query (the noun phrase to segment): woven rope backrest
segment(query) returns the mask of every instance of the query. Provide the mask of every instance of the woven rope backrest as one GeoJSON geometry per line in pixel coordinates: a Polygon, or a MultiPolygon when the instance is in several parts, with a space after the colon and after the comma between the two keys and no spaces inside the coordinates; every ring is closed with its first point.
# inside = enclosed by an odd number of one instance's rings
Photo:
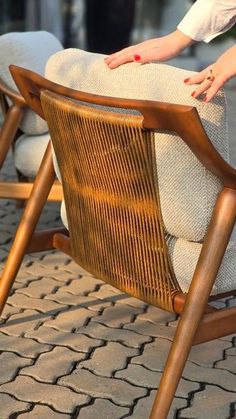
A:
{"type": "Polygon", "coordinates": [[[114,286],[148,302],[168,310],[173,311],[171,294],[179,288],[172,269],[165,241],[154,167],[153,169],[154,139],[152,131],[142,129],[142,116],[107,111],[92,107],[87,107],[44,90],[41,99],[61,173],[73,256],[75,260],[87,270],[114,286]]]}

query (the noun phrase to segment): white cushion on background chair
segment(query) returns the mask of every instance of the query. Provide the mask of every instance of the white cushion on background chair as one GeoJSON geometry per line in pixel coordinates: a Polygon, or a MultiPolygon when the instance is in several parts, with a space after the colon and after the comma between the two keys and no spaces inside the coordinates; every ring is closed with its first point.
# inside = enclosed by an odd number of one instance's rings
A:
{"type": "MultiPolygon", "coordinates": [[[[9,71],[9,65],[14,64],[37,72],[42,75],[44,74],[46,62],[51,55],[63,49],[61,44],[54,35],[45,31],[36,31],[34,32],[11,32],[0,36],[0,77],[8,86],[16,90],[16,86],[9,71]]],[[[45,133],[47,130],[47,126],[46,122],[32,111],[28,110],[21,125],[21,128],[24,133],[31,135],[45,133]]]]}
{"type": "Polygon", "coordinates": [[[39,135],[35,135],[31,136],[24,134],[18,138],[16,142],[13,155],[14,157],[14,163],[16,168],[24,175],[29,178],[34,178],[37,173],[48,144],[50,137],[49,132],[39,135]]]}
{"type": "MultiPolygon", "coordinates": [[[[212,102],[207,104],[190,96],[195,87],[184,85],[183,81],[191,72],[164,64],[153,63],[140,66],[136,63],[130,63],[111,71],[103,62],[104,56],[75,49],[68,49],[54,55],[49,59],[46,69],[46,77],[55,82],[75,89],[107,96],[153,100],[195,106],[197,109],[205,129],[213,144],[225,160],[229,160],[228,151],[228,138],[226,124],[224,92],[220,91],[212,102]]],[[[222,186],[218,179],[207,170],[203,166],[180,138],[172,133],[165,133],[155,132],[156,159],[162,214],[168,238],[167,242],[170,250],[170,254],[176,276],[183,291],[187,291],[202,247],[201,242],[208,226],[216,198],[222,186]]],[[[236,246],[231,243],[225,257],[213,290],[214,295],[234,288],[236,267],[236,246]]],[[[65,206],[61,206],[61,213],[64,224],[68,228],[65,206]]]]}

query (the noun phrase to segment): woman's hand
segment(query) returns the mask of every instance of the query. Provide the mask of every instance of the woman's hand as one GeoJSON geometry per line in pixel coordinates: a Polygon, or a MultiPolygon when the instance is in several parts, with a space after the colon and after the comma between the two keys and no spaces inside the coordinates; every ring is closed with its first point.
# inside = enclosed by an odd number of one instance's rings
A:
{"type": "Polygon", "coordinates": [[[188,79],[185,80],[185,83],[189,85],[194,84],[199,84],[199,86],[192,94],[193,97],[196,98],[203,93],[207,93],[204,99],[205,102],[209,102],[216,94],[219,90],[225,83],[236,75],[236,46],[234,46],[229,49],[222,55],[218,59],[215,63],[209,66],[204,70],[188,79]]]}
{"type": "Polygon", "coordinates": [[[185,48],[191,45],[194,41],[189,37],[184,34],[178,30],[177,30],[167,35],[159,38],[151,39],[130,47],[124,49],[109,56],[105,60],[105,62],[111,70],[123,64],[134,61],[141,63],[146,63],[152,61],[165,61],[170,59],[176,56],[185,48]]]}

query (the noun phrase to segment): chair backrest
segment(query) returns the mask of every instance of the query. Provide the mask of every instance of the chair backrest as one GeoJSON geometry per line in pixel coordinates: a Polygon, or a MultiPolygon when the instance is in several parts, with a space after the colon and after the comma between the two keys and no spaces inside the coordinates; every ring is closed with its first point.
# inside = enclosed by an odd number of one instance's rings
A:
{"type": "Polygon", "coordinates": [[[225,184],[235,181],[235,175],[214,148],[210,142],[202,126],[195,108],[189,106],[177,105],[147,101],[109,98],[80,92],[55,84],[27,70],[11,66],[11,70],[19,89],[29,104],[37,113],[46,118],[61,173],[70,234],[73,257],[86,269],[108,282],[148,302],[172,311],[172,295],[181,290],[172,269],[165,241],[156,172],[154,129],[169,130],[177,132],[195,153],[203,164],[215,172],[225,184]],[[139,113],[135,115],[129,111],[123,113],[117,112],[115,108],[133,109],[139,113]],[[104,109],[104,106],[113,110],[104,109]]]}
{"type": "MultiPolygon", "coordinates": [[[[15,90],[16,86],[9,71],[9,65],[13,64],[27,68],[37,72],[42,75],[44,74],[47,61],[51,55],[63,49],[61,44],[54,35],[45,31],[37,31],[33,32],[11,32],[0,36],[0,53],[1,57],[0,64],[0,77],[6,85],[15,90]]],[[[33,112],[30,109],[26,114],[21,124],[21,128],[24,133],[31,135],[36,135],[45,133],[48,130],[46,122],[33,112]]]]}
{"type": "MultiPolygon", "coordinates": [[[[121,66],[114,70],[110,70],[104,63],[104,56],[76,49],[67,49],[59,52],[50,57],[46,66],[45,77],[59,84],[89,93],[108,96],[135,99],[143,99],[194,106],[197,110],[205,130],[215,148],[219,151],[224,159],[228,160],[228,141],[226,123],[226,111],[225,100],[223,91],[219,92],[214,100],[209,103],[204,103],[203,99],[197,100],[191,96],[194,87],[185,85],[183,80],[192,73],[187,70],[160,63],[151,63],[143,65],[132,63],[121,66]]],[[[157,164],[160,195],[163,217],[166,230],[170,235],[195,242],[202,241],[209,223],[217,195],[222,188],[221,182],[201,165],[194,155],[176,133],[157,131],[155,135],[156,160],[157,164]]],[[[190,132],[191,137],[198,135],[198,132],[190,132]]]]}

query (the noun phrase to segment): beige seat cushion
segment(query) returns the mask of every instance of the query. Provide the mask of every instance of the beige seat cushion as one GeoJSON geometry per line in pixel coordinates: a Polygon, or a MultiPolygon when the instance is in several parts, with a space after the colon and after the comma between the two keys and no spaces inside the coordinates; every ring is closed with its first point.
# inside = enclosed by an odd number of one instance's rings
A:
{"type": "MultiPolygon", "coordinates": [[[[200,254],[202,247],[202,243],[191,242],[184,239],[178,238],[168,235],[167,242],[172,263],[176,277],[183,292],[187,292],[200,254]]],[[[218,273],[217,278],[212,290],[211,294],[220,294],[232,290],[236,288],[236,245],[235,240],[231,240],[228,246],[221,266],[218,273]]]]}
{"type": "MultiPolygon", "coordinates": [[[[0,54],[1,58],[0,63],[0,77],[8,86],[16,90],[16,86],[9,71],[9,65],[14,64],[37,72],[42,75],[44,74],[46,62],[51,55],[63,49],[61,43],[57,40],[55,36],[48,32],[44,31],[37,31],[33,32],[11,32],[0,36],[0,54]]],[[[48,130],[46,122],[32,111],[28,110],[26,115],[21,125],[21,128],[24,133],[31,135],[36,135],[44,133],[48,130]]]]}

